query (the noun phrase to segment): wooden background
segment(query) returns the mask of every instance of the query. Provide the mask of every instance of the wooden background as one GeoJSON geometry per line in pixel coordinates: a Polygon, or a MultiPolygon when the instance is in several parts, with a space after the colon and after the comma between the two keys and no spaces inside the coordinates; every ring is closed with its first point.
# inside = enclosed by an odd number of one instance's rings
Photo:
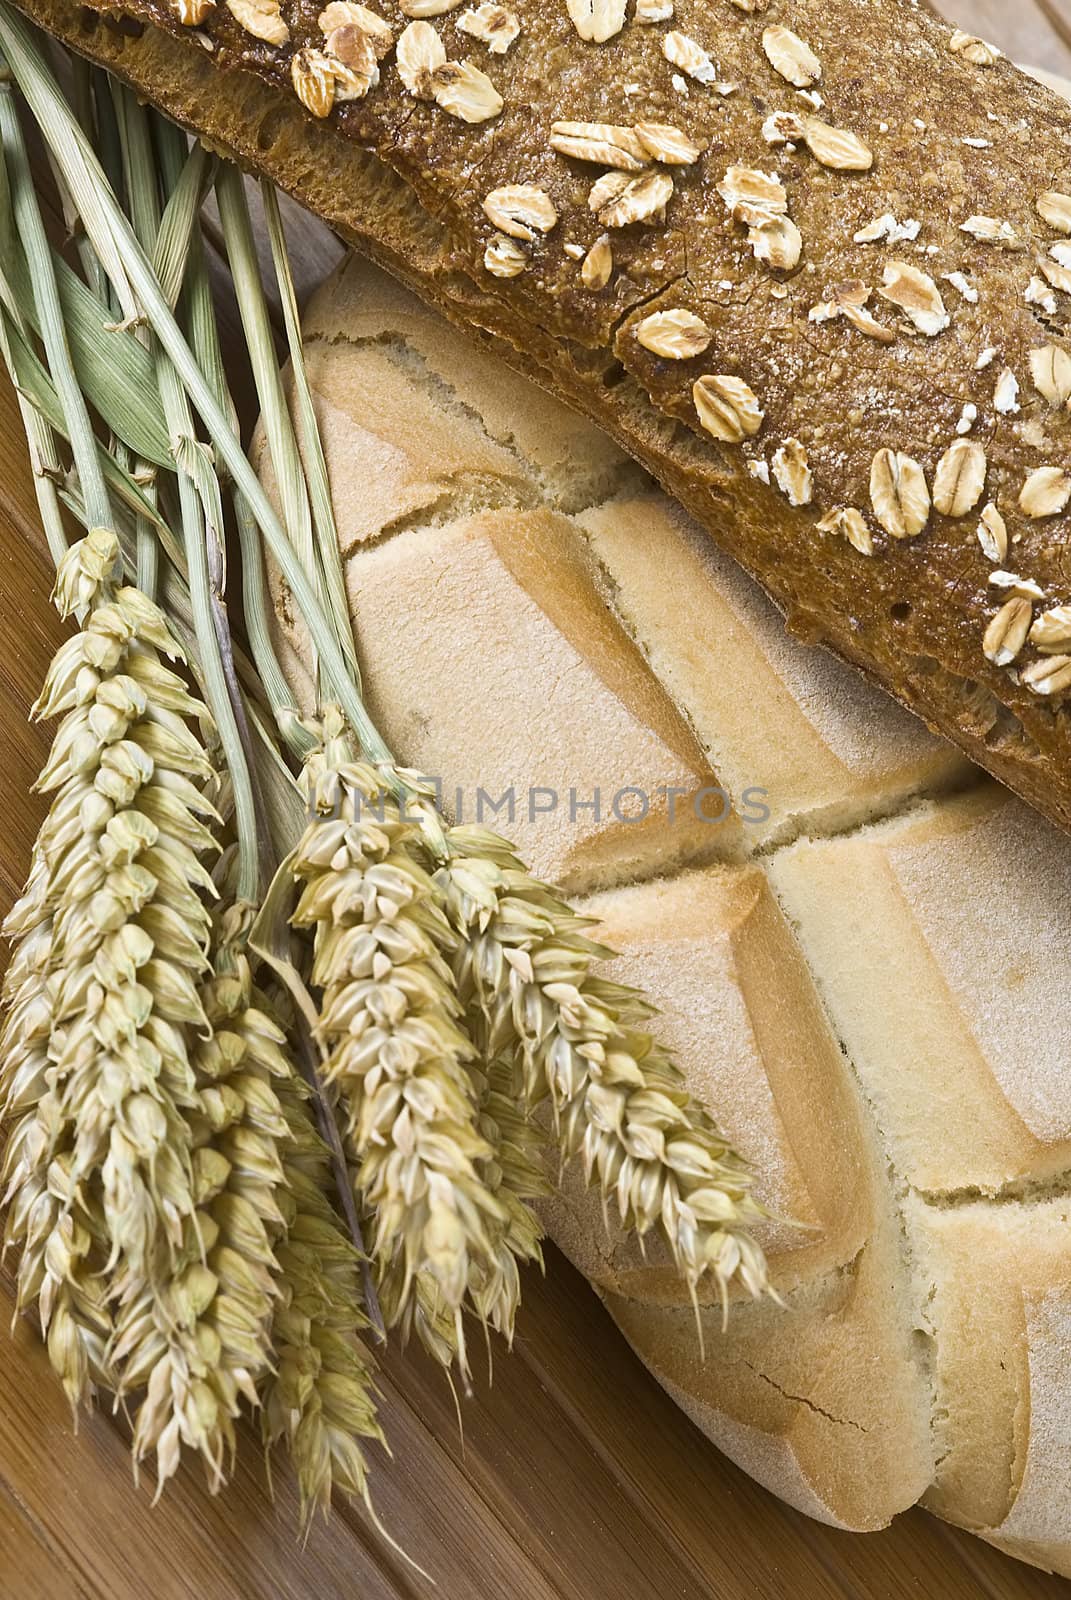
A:
{"type": "MultiPolygon", "coordinates": [[[[382,1377],[382,1413],[395,1458],[375,1461],[374,1491],[380,1515],[410,1553],[439,1580],[435,1591],[411,1571],[353,1508],[342,1506],[299,1547],[293,1495],[280,1472],[273,1503],[253,1437],[243,1438],[235,1481],[223,1498],[209,1498],[195,1469],[183,1472],[154,1510],[149,1482],[133,1487],[123,1425],[105,1416],[83,1421],[77,1434],[36,1337],[25,1323],[12,1329],[11,1280],[0,1277],[0,1590],[3,1600],[114,1600],[147,1593],[155,1600],[422,1600],[436,1592],[446,1600],[740,1600],[757,1596],[809,1600],[901,1600],[924,1595],[950,1600],[1050,1600],[1071,1594],[1071,1584],[1033,1572],[917,1511],[878,1536],[843,1535],[792,1512],[725,1461],[691,1426],[635,1361],[586,1284],[551,1250],[546,1281],[529,1277],[515,1353],[497,1358],[493,1383],[465,1405],[463,1440],[443,1381],[416,1352],[388,1357],[382,1377]]],[[[5,386],[0,403],[0,912],[6,910],[21,883],[41,808],[28,792],[46,751],[43,736],[24,721],[60,629],[47,599],[51,579],[41,544],[13,398],[5,386]]],[[[996,40],[1018,59],[1071,75],[1071,0],[943,0],[949,17],[996,40]]],[[[310,226],[303,269],[310,282],[332,249],[310,226]]]]}

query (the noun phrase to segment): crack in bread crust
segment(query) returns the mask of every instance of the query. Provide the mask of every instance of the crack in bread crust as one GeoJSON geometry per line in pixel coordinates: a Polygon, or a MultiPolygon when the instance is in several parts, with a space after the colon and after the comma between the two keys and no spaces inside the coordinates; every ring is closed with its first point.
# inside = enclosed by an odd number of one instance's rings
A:
{"type": "Polygon", "coordinates": [[[785,1400],[802,1406],[836,1426],[853,1428],[864,1434],[869,1431],[867,1427],[850,1418],[835,1415],[819,1406],[806,1395],[791,1393],[775,1379],[752,1362],[745,1360],[744,1365],[754,1372],[759,1379],[773,1387],[785,1400]]]}

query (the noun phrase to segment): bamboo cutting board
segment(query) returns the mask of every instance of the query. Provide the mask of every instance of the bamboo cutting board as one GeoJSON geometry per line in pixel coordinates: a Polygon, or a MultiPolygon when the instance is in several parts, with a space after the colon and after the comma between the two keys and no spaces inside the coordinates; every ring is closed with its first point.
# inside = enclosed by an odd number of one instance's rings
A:
{"type": "MultiPolygon", "coordinates": [[[[885,1533],[863,1537],[837,1533],[791,1511],[731,1466],[700,1436],[636,1362],[585,1283],[551,1250],[546,1280],[529,1275],[515,1353],[497,1355],[493,1383],[463,1405],[464,1438],[443,1380],[416,1351],[388,1356],[382,1378],[382,1417],[396,1455],[375,1461],[374,1491],[383,1521],[439,1584],[434,1590],[403,1563],[360,1514],[344,1505],[299,1548],[294,1497],[282,1478],[273,1503],[253,1437],[243,1439],[234,1484],[221,1500],[206,1495],[196,1470],[184,1471],[153,1510],[150,1485],[132,1486],[123,1422],[102,1416],[82,1422],[77,1435],[37,1340],[24,1324],[10,1332],[11,1280],[0,1276],[0,1597],[4,1600],[272,1600],[518,1600],[866,1600],[1050,1600],[1071,1595],[1071,1585],[1034,1572],[916,1511],[885,1533]]],[[[26,725],[26,712],[62,630],[48,602],[49,582],[13,395],[0,389],[0,914],[20,887],[42,807],[28,792],[46,752],[44,735],[26,725]]],[[[997,41],[1019,59],[1071,76],[1071,0],[942,0],[948,17],[997,41]]],[[[335,248],[309,223],[300,254],[310,283],[335,248]]]]}

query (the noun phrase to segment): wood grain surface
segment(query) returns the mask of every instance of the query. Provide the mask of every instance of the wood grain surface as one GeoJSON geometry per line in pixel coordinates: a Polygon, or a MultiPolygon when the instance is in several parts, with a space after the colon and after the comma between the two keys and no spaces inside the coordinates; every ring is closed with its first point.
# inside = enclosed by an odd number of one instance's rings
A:
{"type": "MultiPolygon", "coordinates": [[[[281,1471],[272,1498],[252,1433],[242,1439],[234,1482],[222,1498],[209,1497],[196,1470],[185,1470],[154,1509],[151,1483],[133,1486],[123,1420],[101,1415],[81,1421],[77,1432],[36,1337],[24,1322],[12,1327],[11,1279],[0,1276],[0,1597],[4,1600],[326,1600],[566,1600],[813,1600],[1048,1600],[1071,1595],[1071,1584],[1038,1574],[916,1510],[883,1534],[852,1537],[793,1513],[738,1471],[704,1440],[641,1368],[584,1282],[551,1250],[545,1280],[529,1274],[514,1355],[496,1354],[494,1379],[463,1405],[463,1438],[443,1379],[416,1351],[389,1354],[382,1375],[382,1417],[395,1454],[375,1460],[374,1493],[384,1523],[438,1583],[434,1589],[391,1550],[359,1510],[343,1505],[300,1546],[293,1494],[281,1471]]],[[[0,914],[20,887],[42,808],[29,789],[45,755],[45,734],[26,723],[27,711],[62,629],[48,601],[50,584],[13,395],[0,389],[0,914]]],[[[1035,65],[1071,74],[1071,0],[944,0],[940,10],[1035,65]]],[[[336,248],[312,223],[302,223],[302,271],[311,283],[336,248]]]]}

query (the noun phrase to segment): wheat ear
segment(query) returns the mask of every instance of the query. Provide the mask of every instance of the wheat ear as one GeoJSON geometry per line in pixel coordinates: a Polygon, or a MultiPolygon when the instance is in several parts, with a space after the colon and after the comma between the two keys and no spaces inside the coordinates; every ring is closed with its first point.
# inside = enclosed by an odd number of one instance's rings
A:
{"type": "Polygon", "coordinates": [[[307,760],[304,777],[311,819],[293,857],[293,871],[303,886],[293,924],[314,931],[313,983],[322,993],[320,1032],[328,1052],[323,1071],[329,1089],[337,1095],[363,1201],[375,1217],[371,1250],[383,1287],[383,1309],[389,1320],[406,1325],[418,1301],[437,1319],[453,1323],[460,1343],[461,1312],[470,1287],[495,1269],[495,1237],[507,1224],[507,1213],[479,1172],[493,1151],[480,1131],[475,1086],[466,1069],[474,1048],[458,1025],[460,1007],[444,952],[454,939],[422,862],[420,825],[403,819],[375,769],[350,758],[337,717],[327,720],[324,746],[307,760]]]}
{"type": "Polygon", "coordinates": [[[283,1149],[291,1134],[279,1100],[279,1085],[292,1075],[283,1033],[256,998],[244,946],[253,908],[231,903],[213,917],[212,970],[199,992],[210,1032],[197,1039],[190,1052],[198,1102],[190,1114],[195,1212],[184,1221],[183,1236],[162,1283],[147,1284],[130,1270],[117,1283],[118,1311],[111,1360],[121,1394],[146,1390],[135,1416],[133,1447],[136,1461],[156,1451],[158,1492],[178,1468],[183,1445],[202,1455],[213,1491],[222,1486],[235,1441],[234,1426],[243,1402],[257,1406],[259,1385],[273,1366],[271,1335],[278,1269],[275,1248],[285,1226],[283,1149]]]}
{"type": "Polygon", "coordinates": [[[331,1174],[328,1151],[314,1129],[302,1080],[291,1074],[277,1086],[289,1136],[283,1152],[285,1186],[281,1198],[285,1229],[277,1251],[277,1296],[271,1333],[276,1362],[262,1384],[262,1430],[267,1449],[284,1440],[297,1472],[303,1519],[307,1524],[318,1508],[328,1514],[333,1487],[369,1502],[367,1462],[362,1440],[385,1442],[377,1419],[372,1358],[358,1335],[368,1325],[361,1309],[360,1258],[327,1197],[331,1174]]]}
{"type": "Polygon", "coordinates": [[[470,1303],[477,1316],[511,1343],[521,1296],[519,1265],[533,1263],[542,1268],[542,1225],[530,1202],[548,1196],[552,1191],[546,1175],[545,1153],[548,1141],[544,1129],[528,1112],[514,1059],[501,1057],[469,1069],[478,1091],[479,1129],[491,1149],[491,1156],[477,1163],[480,1176],[505,1211],[505,1222],[492,1232],[493,1262],[491,1269],[477,1274],[470,1286],[470,1303]]]}
{"type": "Polygon", "coordinates": [[[580,1155],[586,1175],[616,1207],[623,1225],[643,1236],[659,1226],[694,1298],[703,1279],[711,1276],[724,1300],[733,1279],[755,1296],[766,1289],[765,1263],[748,1230],[764,1213],[750,1193],[750,1173],[708,1114],[688,1092],[675,1062],[643,1026],[652,1010],[638,993],[595,974],[594,962],[610,953],[584,935],[587,924],[548,886],[533,878],[507,843],[483,829],[458,826],[447,835],[451,854],[435,875],[459,936],[455,966],[459,993],[495,1057],[510,1051],[522,1076],[527,1103],[533,1108],[549,1098],[564,1160],[580,1155]]]}
{"type": "MultiPolygon", "coordinates": [[[[48,1091],[50,1020],[48,978],[51,954],[51,915],[48,903],[49,872],[41,836],[35,843],[29,883],[5,922],[5,933],[15,942],[1,997],[6,1022],[0,1036],[0,1109],[10,1126],[2,1175],[7,1216],[2,1248],[21,1247],[16,1304],[20,1313],[38,1302],[53,1366],[62,1377],[72,1405],[78,1405],[93,1387],[110,1385],[106,1351],[112,1328],[108,1275],[104,1269],[108,1253],[106,1230],[99,1205],[91,1205],[69,1185],[69,1163],[47,1161],[47,1131],[36,1112],[48,1091]]],[[[53,838],[60,834],[60,818],[52,812],[53,838]]]]}
{"type": "Polygon", "coordinates": [[[105,1373],[111,1287],[120,1273],[151,1283],[182,1237],[195,1208],[189,1116],[196,1099],[185,1029],[206,1023],[196,984],[205,967],[209,920],[195,886],[211,887],[197,857],[215,844],[202,818],[212,813],[202,791],[213,775],[193,725],[205,712],[162,658],[181,655],[162,613],[141,592],[122,586],[118,543],[113,532],[98,528],[71,547],[59,565],[55,598],[62,614],[83,613],[83,627],[57,651],[35,712],[39,718],[62,717],[38,787],[55,795],[37,844],[29,890],[8,921],[8,932],[20,942],[13,961],[15,1003],[0,1040],[0,1093],[5,1116],[14,1121],[2,1170],[9,1211],[5,1242],[20,1247],[19,1304],[37,1304],[54,1365],[75,1405],[105,1373]]]}
{"type": "MultiPolygon", "coordinates": [[[[528,1202],[550,1194],[543,1157],[547,1141],[544,1131],[521,1105],[514,1062],[501,1059],[484,1070],[474,1063],[468,1069],[477,1099],[477,1127],[488,1153],[473,1160],[477,1176],[500,1206],[499,1216],[487,1219],[487,1253],[470,1257],[465,1307],[486,1328],[492,1328],[511,1344],[521,1297],[520,1264],[534,1263],[542,1267],[542,1224],[528,1202]]],[[[469,1373],[464,1324],[456,1309],[447,1304],[432,1273],[418,1271],[407,1285],[402,1264],[397,1261],[380,1268],[378,1290],[387,1323],[401,1331],[403,1342],[415,1334],[434,1359],[447,1369],[456,1363],[467,1385],[469,1373]]]]}

